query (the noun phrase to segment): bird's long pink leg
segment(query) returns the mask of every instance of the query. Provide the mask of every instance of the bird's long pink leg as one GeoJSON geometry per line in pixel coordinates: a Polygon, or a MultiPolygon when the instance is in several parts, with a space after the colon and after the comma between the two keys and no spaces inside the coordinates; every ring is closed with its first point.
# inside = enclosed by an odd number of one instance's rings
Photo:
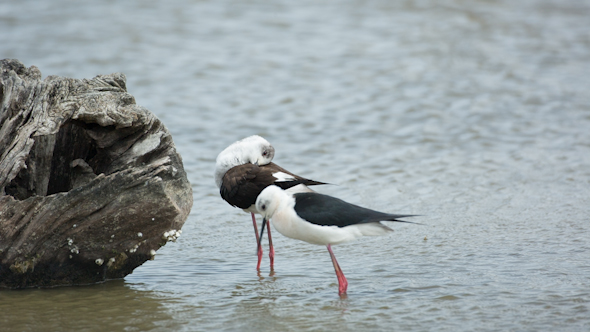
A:
{"type": "MultiPolygon", "coordinates": [[[[263,254],[262,247],[260,246],[257,251],[258,260],[256,269],[260,271],[260,267],[263,254]]],[[[257,245],[259,242],[259,236],[257,228],[257,225],[254,213],[251,213],[253,224],[254,229],[256,237],[257,245]]]]}
{"type": "Polygon", "coordinates": [[[270,223],[269,222],[267,229],[268,227],[269,250],[270,266],[271,271],[274,270],[274,257],[275,253],[273,244],[272,243],[271,230],[270,223]]]}
{"type": "Polygon", "coordinates": [[[339,287],[339,295],[345,294],[347,290],[348,283],[346,278],[343,273],[339,265],[331,248],[331,244],[327,244],[327,248],[330,254],[333,265],[338,279],[339,287]]]}

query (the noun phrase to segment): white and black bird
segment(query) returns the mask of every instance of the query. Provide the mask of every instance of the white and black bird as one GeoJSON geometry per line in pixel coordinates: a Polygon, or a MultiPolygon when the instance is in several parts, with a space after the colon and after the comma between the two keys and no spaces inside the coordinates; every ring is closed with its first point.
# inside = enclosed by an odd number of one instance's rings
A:
{"type": "Polygon", "coordinates": [[[387,221],[406,222],[398,218],[411,217],[416,215],[403,215],[383,213],[348,203],[335,197],[313,192],[303,193],[289,193],[276,186],[268,186],[258,196],[256,203],[256,209],[263,217],[259,247],[266,222],[271,222],[277,231],[287,237],[319,245],[327,245],[339,284],[339,295],[346,293],[348,283],[331,249],[331,245],[351,241],[363,236],[370,236],[385,235],[393,230],[379,221],[387,221]]]}
{"type": "MultiPolygon", "coordinates": [[[[274,156],[275,149],[267,140],[257,135],[253,135],[231,144],[216,157],[215,181],[220,191],[221,197],[232,206],[241,208],[251,213],[254,229],[258,245],[258,258],[257,269],[259,269],[262,257],[262,250],[256,224],[255,213],[259,213],[255,205],[256,199],[262,190],[270,185],[276,185],[283,189],[295,192],[304,192],[313,191],[306,186],[325,184],[325,183],[312,180],[296,175],[271,162],[274,156]]],[[[269,253],[271,270],[274,266],[274,250],[269,227],[268,231],[269,241],[269,253]]]]}

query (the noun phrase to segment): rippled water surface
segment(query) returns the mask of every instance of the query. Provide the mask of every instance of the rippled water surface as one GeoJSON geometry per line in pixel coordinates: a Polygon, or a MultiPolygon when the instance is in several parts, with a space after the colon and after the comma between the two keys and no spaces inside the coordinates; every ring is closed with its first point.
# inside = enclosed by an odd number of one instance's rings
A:
{"type": "Polygon", "coordinates": [[[17,58],[28,66],[37,65],[44,74],[83,78],[115,72],[126,73],[129,93],[166,123],[173,136],[194,190],[194,206],[179,240],[160,249],[154,261],[149,261],[124,279],[97,285],[38,290],[0,291],[0,325],[2,331],[207,331],[358,330],[445,331],[501,330],[590,331],[590,2],[569,0],[509,1],[116,1],[20,1],[0,2],[0,58],[17,58]],[[368,238],[333,248],[349,281],[348,298],[337,296],[337,283],[327,250],[275,234],[276,255],[275,274],[270,273],[266,256],[260,274],[255,271],[255,243],[249,215],[221,201],[212,177],[215,157],[228,143],[258,133],[276,146],[275,162],[296,173],[335,184],[318,190],[370,208],[397,213],[422,214],[415,220],[425,225],[391,225],[396,231],[388,237],[368,238]]]}

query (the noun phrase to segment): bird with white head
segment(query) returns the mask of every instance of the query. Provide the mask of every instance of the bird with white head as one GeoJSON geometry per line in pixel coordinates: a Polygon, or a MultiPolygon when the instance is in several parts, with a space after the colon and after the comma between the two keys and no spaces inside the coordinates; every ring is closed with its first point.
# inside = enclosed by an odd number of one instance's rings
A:
{"type": "MultiPolygon", "coordinates": [[[[325,184],[325,183],[308,179],[294,174],[273,163],[275,149],[267,140],[257,135],[253,135],[231,144],[219,154],[216,160],[215,175],[215,181],[223,199],[233,206],[241,208],[251,213],[252,220],[257,240],[260,244],[255,215],[255,213],[259,213],[255,206],[256,199],[262,190],[271,184],[293,192],[312,192],[307,186],[325,184]]],[[[269,251],[271,270],[274,266],[274,251],[270,229],[268,230],[269,242],[269,251]]],[[[258,257],[257,270],[259,270],[262,257],[262,247],[258,245],[258,257]]]]}
{"type": "Polygon", "coordinates": [[[263,216],[263,220],[259,242],[259,248],[266,223],[271,222],[277,231],[287,237],[319,245],[326,245],[331,257],[332,261],[339,283],[339,295],[346,294],[348,283],[331,249],[331,245],[351,241],[363,236],[370,236],[385,235],[393,230],[380,222],[384,221],[407,222],[398,218],[411,217],[415,215],[402,215],[385,213],[354,205],[334,197],[313,192],[301,193],[289,193],[276,186],[267,186],[258,196],[256,203],[256,209],[263,216]]]}

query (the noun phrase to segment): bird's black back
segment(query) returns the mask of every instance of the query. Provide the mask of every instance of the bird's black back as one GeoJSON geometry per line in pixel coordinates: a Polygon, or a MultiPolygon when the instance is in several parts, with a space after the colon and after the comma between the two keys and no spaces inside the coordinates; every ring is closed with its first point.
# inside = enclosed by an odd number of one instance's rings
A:
{"type": "Polygon", "coordinates": [[[311,223],[324,226],[334,226],[343,227],[356,224],[384,221],[388,221],[407,222],[397,218],[410,217],[414,215],[401,215],[385,213],[369,209],[348,203],[340,199],[330,196],[317,193],[296,193],[294,195],[296,202],[294,208],[297,215],[311,223]]]}
{"type": "Polygon", "coordinates": [[[233,167],[224,174],[220,188],[220,193],[223,199],[233,206],[246,209],[255,203],[258,196],[263,189],[270,185],[276,185],[285,190],[300,184],[308,185],[319,185],[324,183],[304,178],[294,174],[273,163],[260,166],[249,163],[233,167]],[[278,180],[272,175],[278,172],[282,172],[290,175],[294,177],[294,181],[285,181],[275,182],[278,180]]]}

